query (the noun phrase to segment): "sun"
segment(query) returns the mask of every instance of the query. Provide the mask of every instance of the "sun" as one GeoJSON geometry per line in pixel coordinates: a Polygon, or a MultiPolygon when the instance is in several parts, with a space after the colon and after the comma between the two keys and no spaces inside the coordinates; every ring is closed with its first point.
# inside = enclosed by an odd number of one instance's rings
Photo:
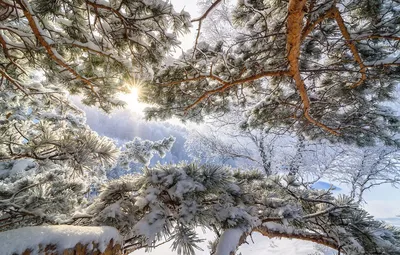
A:
{"type": "Polygon", "coordinates": [[[140,87],[138,86],[133,86],[130,88],[130,92],[126,94],[120,94],[119,98],[125,102],[126,104],[126,108],[127,108],[132,111],[138,113],[142,113],[146,105],[140,102],[139,103],[140,87]]]}

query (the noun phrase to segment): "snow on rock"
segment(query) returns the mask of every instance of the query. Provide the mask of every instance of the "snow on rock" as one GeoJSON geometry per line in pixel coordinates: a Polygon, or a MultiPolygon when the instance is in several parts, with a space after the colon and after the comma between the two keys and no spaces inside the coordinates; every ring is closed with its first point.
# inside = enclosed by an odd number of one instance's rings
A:
{"type": "Polygon", "coordinates": [[[241,238],[244,232],[242,229],[238,228],[232,228],[234,229],[229,229],[224,232],[221,236],[216,249],[216,255],[229,255],[234,252],[235,252],[239,244],[241,238]]]}
{"type": "Polygon", "coordinates": [[[4,255],[21,254],[28,248],[32,250],[30,255],[38,254],[39,244],[43,245],[47,245],[51,244],[56,246],[58,251],[61,251],[75,247],[76,244],[80,243],[84,245],[88,244],[97,243],[101,253],[107,248],[107,246],[112,238],[115,244],[121,244],[122,240],[117,230],[112,227],[85,227],[65,225],[58,225],[56,226],[42,226],[28,227],[2,232],[0,234],[0,240],[1,254],[4,255]]]}

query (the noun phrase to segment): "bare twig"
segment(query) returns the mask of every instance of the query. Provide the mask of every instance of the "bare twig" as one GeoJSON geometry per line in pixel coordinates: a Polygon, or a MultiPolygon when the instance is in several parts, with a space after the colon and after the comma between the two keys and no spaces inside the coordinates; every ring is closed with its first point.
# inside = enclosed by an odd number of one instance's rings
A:
{"type": "Polygon", "coordinates": [[[213,9],[217,7],[222,0],[216,0],[204,13],[203,15],[197,18],[191,20],[191,22],[199,22],[198,26],[197,33],[195,41],[195,45],[194,45],[192,58],[194,58],[194,57],[196,50],[198,42],[198,38],[199,40],[201,30],[202,22],[209,14],[213,9]]]}
{"type": "Polygon", "coordinates": [[[264,72],[254,75],[240,79],[230,82],[225,81],[218,77],[211,74],[207,76],[204,76],[200,79],[209,78],[215,80],[224,85],[220,87],[213,90],[206,91],[203,95],[198,98],[195,102],[185,108],[185,112],[191,109],[208,97],[213,94],[224,92],[226,90],[236,85],[245,83],[260,79],[260,78],[267,77],[279,76],[283,76],[288,74],[288,71],[283,70],[279,70],[277,71],[272,71],[264,72]]]}

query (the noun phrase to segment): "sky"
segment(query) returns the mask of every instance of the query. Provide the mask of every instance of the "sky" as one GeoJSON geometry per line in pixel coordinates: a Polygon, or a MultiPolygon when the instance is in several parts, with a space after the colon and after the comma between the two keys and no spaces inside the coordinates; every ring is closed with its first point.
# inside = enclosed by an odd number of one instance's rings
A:
{"type": "MultiPolygon", "coordinates": [[[[142,119],[142,113],[143,105],[139,105],[135,102],[131,103],[129,109],[115,111],[110,115],[106,115],[94,108],[87,107],[77,103],[86,113],[88,125],[100,134],[110,137],[116,140],[121,144],[132,139],[136,136],[150,140],[159,140],[170,135],[176,137],[176,141],[170,153],[163,159],[158,158],[154,159],[166,163],[181,160],[190,160],[184,150],[185,136],[188,133],[186,127],[176,121],[164,122],[147,122],[142,119]]],[[[250,238],[247,240],[249,244],[243,244],[239,251],[244,255],[249,254],[255,255],[268,254],[296,254],[300,255],[317,254],[333,254],[328,252],[324,253],[322,252],[318,253],[316,246],[312,243],[298,240],[272,240],[256,234],[253,235],[254,245],[250,238]]],[[[400,218],[393,218],[400,213],[400,190],[394,188],[389,185],[384,185],[367,192],[365,196],[366,203],[363,205],[372,215],[378,218],[385,218],[390,222],[396,225],[400,226],[400,218]]],[[[177,11],[184,10],[188,12],[194,17],[199,17],[200,11],[195,0],[170,0],[177,11]]],[[[195,23],[191,30],[191,33],[181,38],[182,42],[181,46],[183,50],[190,48],[193,44],[197,27],[195,23]]],[[[177,254],[169,250],[169,243],[158,247],[149,254],[154,255],[168,255],[177,254]]],[[[212,233],[199,230],[200,237],[210,240],[214,238],[212,233]]],[[[197,253],[196,255],[209,254],[207,247],[207,242],[201,245],[204,250],[197,253]]],[[[146,254],[144,250],[140,250],[131,254],[135,255],[142,255],[146,254]]],[[[343,193],[348,190],[337,183],[343,193]]],[[[320,188],[324,188],[328,184],[320,183],[320,188]]],[[[173,55],[176,56],[180,54],[179,48],[173,55]]],[[[137,95],[132,94],[131,97],[133,101],[137,95]]],[[[131,98],[125,96],[124,99],[129,101],[131,98]]]]}

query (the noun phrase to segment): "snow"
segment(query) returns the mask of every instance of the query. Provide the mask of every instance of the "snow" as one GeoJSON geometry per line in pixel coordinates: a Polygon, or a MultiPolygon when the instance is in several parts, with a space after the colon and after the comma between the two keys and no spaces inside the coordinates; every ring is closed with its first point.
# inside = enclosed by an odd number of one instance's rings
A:
{"type": "Polygon", "coordinates": [[[229,255],[232,253],[230,252],[235,252],[240,240],[240,239],[244,232],[242,229],[238,228],[232,228],[234,229],[229,229],[227,230],[221,235],[220,240],[216,249],[216,255],[229,255]]]}
{"type": "MultiPolygon", "coordinates": [[[[338,253],[333,250],[311,242],[302,240],[281,238],[283,239],[271,238],[265,237],[258,233],[253,233],[245,239],[247,243],[242,244],[237,250],[236,254],[251,255],[295,255],[335,255],[338,253]]],[[[154,249],[152,249],[150,253],[143,249],[137,250],[129,255],[176,255],[176,251],[170,250],[171,242],[168,243],[161,245],[154,249]]],[[[201,228],[196,228],[196,231],[200,238],[210,241],[215,240],[215,234],[208,230],[204,232],[201,228]]],[[[195,250],[195,255],[209,255],[210,251],[207,247],[207,241],[198,244],[204,250],[195,250]]]]}
{"type": "Polygon", "coordinates": [[[147,199],[142,197],[138,197],[136,201],[135,202],[135,206],[137,206],[140,208],[138,209],[143,209],[144,207],[148,205],[148,201],[147,199]]]}
{"type": "Polygon", "coordinates": [[[201,184],[197,183],[192,180],[188,178],[186,178],[181,181],[178,181],[175,186],[174,184],[175,191],[171,192],[173,195],[181,199],[183,199],[184,194],[185,194],[196,191],[204,191],[205,189],[201,184]]]}
{"type": "Polygon", "coordinates": [[[137,235],[140,235],[146,237],[148,245],[152,245],[156,238],[157,233],[161,232],[165,224],[165,218],[161,210],[159,211],[155,210],[148,214],[135,225],[134,230],[137,235]]]}
{"type": "Polygon", "coordinates": [[[334,255],[338,252],[329,248],[306,241],[293,239],[285,239],[287,238],[277,239],[273,238],[273,239],[263,236],[259,233],[254,233],[246,239],[247,243],[242,244],[238,249],[237,254],[240,254],[240,252],[244,255],[250,254],[255,255],[269,254],[290,255],[312,255],[334,255]]]}
{"type": "Polygon", "coordinates": [[[294,228],[290,227],[285,227],[281,224],[280,224],[273,222],[267,222],[262,225],[266,226],[268,229],[281,233],[286,233],[291,234],[296,232],[294,228]]]}
{"type": "Polygon", "coordinates": [[[88,2],[94,3],[99,5],[110,6],[109,3],[109,1],[101,0],[96,0],[92,1],[94,0],[89,0],[88,2]]]}
{"type": "Polygon", "coordinates": [[[10,176],[19,174],[22,175],[23,175],[23,173],[27,168],[31,168],[35,167],[35,164],[33,160],[31,159],[22,159],[14,162],[13,166],[9,174],[10,174],[10,176]]]}
{"type": "Polygon", "coordinates": [[[117,230],[111,227],[84,227],[65,225],[60,225],[58,226],[43,226],[27,227],[8,231],[0,233],[0,240],[1,254],[4,255],[21,254],[28,248],[32,249],[31,255],[38,254],[39,244],[45,245],[50,244],[56,245],[57,249],[60,251],[75,247],[76,243],[86,244],[90,244],[93,242],[98,243],[100,251],[103,252],[112,238],[116,244],[117,243],[121,244],[122,240],[117,230]]]}

